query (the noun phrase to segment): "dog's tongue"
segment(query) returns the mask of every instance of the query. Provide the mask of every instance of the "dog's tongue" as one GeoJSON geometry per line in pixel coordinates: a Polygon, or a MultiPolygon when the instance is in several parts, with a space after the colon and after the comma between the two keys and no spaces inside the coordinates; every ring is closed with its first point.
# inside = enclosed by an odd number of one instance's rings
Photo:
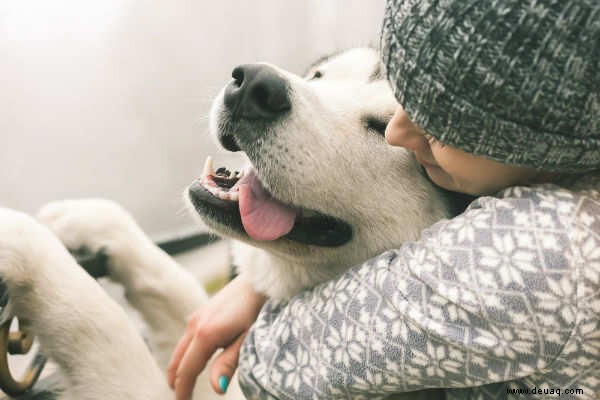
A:
{"type": "Polygon", "coordinates": [[[253,169],[244,175],[236,185],[239,189],[239,208],[243,226],[247,234],[252,238],[256,240],[273,240],[277,239],[291,231],[295,221],[295,212],[291,209],[273,198],[265,189],[256,175],[253,169]]]}

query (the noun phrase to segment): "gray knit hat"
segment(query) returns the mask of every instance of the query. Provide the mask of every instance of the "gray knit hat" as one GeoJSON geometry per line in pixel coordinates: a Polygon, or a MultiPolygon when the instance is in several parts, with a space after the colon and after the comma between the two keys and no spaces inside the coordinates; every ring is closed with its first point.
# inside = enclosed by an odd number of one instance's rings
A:
{"type": "Polygon", "coordinates": [[[480,156],[506,163],[560,171],[586,171],[600,168],[600,0],[387,0],[381,40],[383,61],[397,99],[413,120],[441,142],[480,156]]]}

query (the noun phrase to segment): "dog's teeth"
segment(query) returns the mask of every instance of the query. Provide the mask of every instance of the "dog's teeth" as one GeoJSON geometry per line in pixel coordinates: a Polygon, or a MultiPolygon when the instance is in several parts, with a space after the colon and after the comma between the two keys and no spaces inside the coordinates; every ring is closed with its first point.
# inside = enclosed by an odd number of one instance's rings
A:
{"type": "Polygon", "coordinates": [[[203,176],[215,175],[214,174],[214,167],[212,158],[209,155],[206,160],[204,165],[203,176]]]}

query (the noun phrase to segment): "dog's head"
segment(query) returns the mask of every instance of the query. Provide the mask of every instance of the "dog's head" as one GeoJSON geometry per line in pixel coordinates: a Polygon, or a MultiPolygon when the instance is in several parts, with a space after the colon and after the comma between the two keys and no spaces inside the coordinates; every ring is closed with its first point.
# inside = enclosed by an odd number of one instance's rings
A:
{"type": "Polygon", "coordinates": [[[403,149],[385,143],[384,131],[397,106],[375,49],[362,48],[351,50],[322,60],[311,67],[304,78],[264,63],[243,65],[234,69],[232,81],[227,84],[214,101],[210,117],[211,132],[227,150],[245,152],[252,164],[239,177],[223,168],[214,171],[209,161],[202,176],[189,187],[188,194],[194,208],[206,224],[218,233],[242,240],[297,263],[348,267],[405,241],[416,238],[422,229],[449,213],[447,202],[426,178],[412,156],[403,149]]]}

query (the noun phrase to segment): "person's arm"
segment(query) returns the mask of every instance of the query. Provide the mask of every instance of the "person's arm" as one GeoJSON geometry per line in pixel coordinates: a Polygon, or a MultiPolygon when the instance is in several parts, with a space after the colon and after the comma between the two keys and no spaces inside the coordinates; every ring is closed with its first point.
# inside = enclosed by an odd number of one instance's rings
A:
{"type": "Polygon", "coordinates": [[[530,375],[550,364],[560,353],[574,326],[574,291],[564,291],[563,287],[576,287],[575,272],[571,267],[569,225],[573,205],[567,201],[562,203],[549,191],[515,188],[505,192],[506,199],[482,198],[473,203],[463,215],[437,224],[425,231],[420,240],[383,254],[353,268],[339,278],[296,296],[287,303],[267,303],[243,344],[239,364],[239,379],[244,393],[251,399],[382,398],[397,393],[432,388],[460,388],[516,379],[530,375]]]}

